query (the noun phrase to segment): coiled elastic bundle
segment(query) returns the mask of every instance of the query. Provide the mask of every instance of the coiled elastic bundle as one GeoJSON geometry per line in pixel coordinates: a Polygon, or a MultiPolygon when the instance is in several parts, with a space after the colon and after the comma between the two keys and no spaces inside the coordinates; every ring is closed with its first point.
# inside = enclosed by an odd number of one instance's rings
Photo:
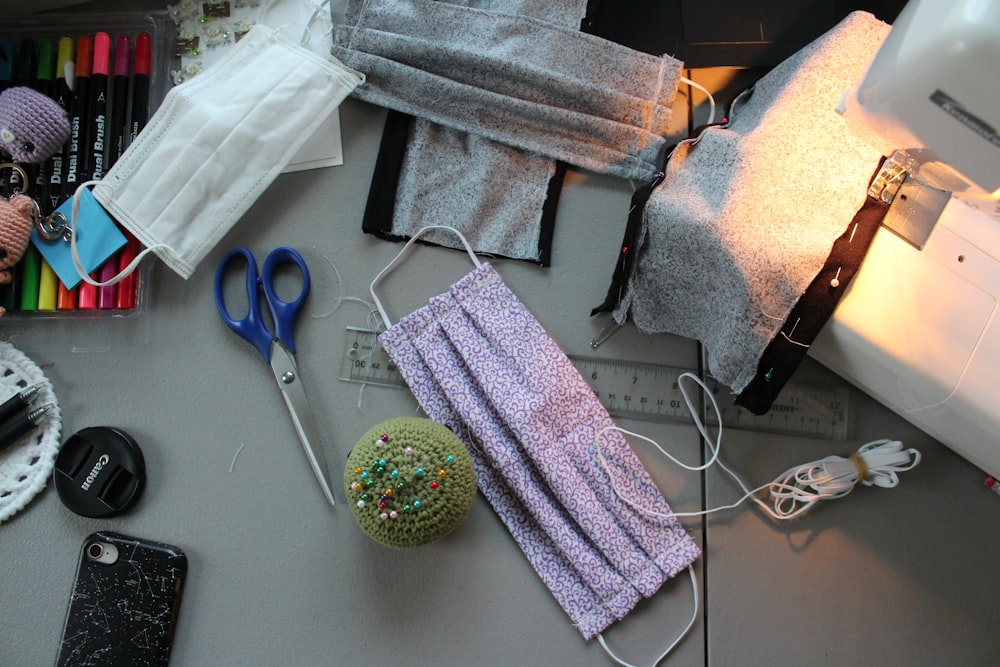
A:
{"type": "Polygon", "coordinates": [[[773,501],[769,508],[771,515],[781,519],[795,518],[807,511],[819,501],[844,497],[860,483],[865,486],[876,486],[884,488],[894,488],[899,482],[898,473],[911,469],[921,461],[920,451],[905,448],[900,441],[883,439],[867,443],[846,458],[838,456],[829,456],[823,459],[791,468],[766,487],[773,501]]]}
{"type": "MultiPolygon", "coordinates": [[[[678,380],[680,391],[700,433],[711,451],[711,457],[701,466],[689,466],[668,453],[661,445],[642,435],[614,427],[624,434],[648,442],[674,463],[690,471],[702,471],[713,465],[718,465],[733,478],[744,492],[743,496],[734,503],[697,512],[675,512],[670,516],[683,517],[702,516],[724,510],[732,509],[751,499],[768,515],[780,521],[800,517],[819,501],[841,498],[850,493],[858,484],[888,488],[894,488],[899,482],[899,473],[912,469],[921,461],[919,450],[904,447],[900,441],[884,439],[869,442],[847,457],[831,456],[791,468],[771,482],[751,490],[742,480],[720,460],[722,428],[712,438],[698,414],[685,386],[685,380],[691,380],[703,390],[716,414],[716,421],[721,424],[721,414],[712,392],[701,379],[691,373],[683,373],[678,380]],[[770,497],[770,503],[760,496],[766,491],[770,497]]],[[[598,437],[597,457],[617,496],[640,512],[649,516],[664,516],[634,502],[621,492],[608,469],[600,442],[603,432],[598,437]]]]}

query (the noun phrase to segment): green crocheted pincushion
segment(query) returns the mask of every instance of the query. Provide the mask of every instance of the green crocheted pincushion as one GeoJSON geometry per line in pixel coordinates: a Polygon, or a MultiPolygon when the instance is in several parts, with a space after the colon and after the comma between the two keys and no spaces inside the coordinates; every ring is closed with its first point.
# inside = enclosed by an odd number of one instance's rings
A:
{"type": "Polygon", "coordinates": [[[413,547],[429,543],[451,532],[469,513],[476,490],[476,480],[472,461],[462,442],[444,425],[425,418],[403,417],[384,421],[367,432],[350,453],[344,475],[345,490],[357,522],[368,535],[381,544],[393,547],[413,547]]]}

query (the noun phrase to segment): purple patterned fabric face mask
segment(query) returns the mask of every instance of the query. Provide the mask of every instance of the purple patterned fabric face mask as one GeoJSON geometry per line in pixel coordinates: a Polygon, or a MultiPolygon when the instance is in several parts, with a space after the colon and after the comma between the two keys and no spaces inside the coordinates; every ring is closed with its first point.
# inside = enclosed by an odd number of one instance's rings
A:
{"type": "Polygon", "coordinates": [[[451,288],[385,331],[379,338],[428,416],[450,427],[466,443],[475,463],[479,487],[548,588],[585,638],[593,638],[615,621],[623,619],[641,598],[652,596],[665,581],[691,565],[701,551],[672,514],[662,495],[575,366],[488,264],[478,266],[451,288]],[[631,501],[651,511],[641,514],[614,493],[608,475],[631,501]],[[602,469],[596,454],[599,437],[608,471],[602,469]]]}

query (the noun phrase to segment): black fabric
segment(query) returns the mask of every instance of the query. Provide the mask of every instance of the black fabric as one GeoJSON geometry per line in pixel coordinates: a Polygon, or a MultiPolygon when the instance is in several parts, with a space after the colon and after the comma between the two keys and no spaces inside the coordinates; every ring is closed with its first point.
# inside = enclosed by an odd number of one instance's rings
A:
{"type": "Polygon", "coordinates": [[[540,230],[538,242],[538,258],[537,262],[540,266],[547,267],[551,265],[551,258],[556,215],[567,168],[567,163],[556,161],[555,166],[555,171],[548,184],[546,198],[542,209],[540,223],[540,230]]]}
{"type": "MultiPolygon", "coordinates": [[[[408,237],[393,233],[393,216],[397,201],[397,193],[414,117],[398,111],[388,110],[362,222],[362,231],[388,241],[406,241],[408,237]]],[[[548,183],[546,197],[541,212],[537,260],[528,260],[545,267],[550,266],[556,214],[567,167],[564,163],[556,162],[554,174],[548,183]]]]}
{"type": "Polygon", "coordinates": [[[396,203],[396,195],[409,136],[414,117],[397,111],[388,110],[364,213],[362,224],[363,231],[385,240],[402,241],[403,237],[392,233],[393,214],[396,203]]]}
{"type": "Polygon", "coordinates": [[[724,67],[774,67],[833,27],[852,11],[865,9],[887,23],[893,22],[907,0],[713,0],[615,0],[607,2],[591,2],[588,8],[590,31],[599,36],[653,55],[667,54],[684,62],[688,68],[724,67]]]}
{"type": "Polygon", "coordinates": [[[854,276],[860,268],[872,241],[889,207],[884,203],[869,196],[842,236],[837,239],[825,264],[793,308],[781,330],[785,335],[779,334],[769,343],[759,361],[756,376],[738,396],[735,403],[758,415],[766,413],[787,381],[807,354],[809,346],[830,318],[854,276]],[[839,282],[835,288],[831,282],[835,280],[839,282]]]}
{"type": "Polygon", "coordinates": [[[636,190],[633,194],[624,236],[618,255],[609,288],[604,302],[591,311],[591,316],[601,313],[611,312],[616,309],[628,286],[628,282],[633,272],[637,253],[636,249],[639,236],[641,232],[645,206],[652,193],[659,184],[663,182],[665,175],[662,171],[658,177],[646,185],[636,190]]]}

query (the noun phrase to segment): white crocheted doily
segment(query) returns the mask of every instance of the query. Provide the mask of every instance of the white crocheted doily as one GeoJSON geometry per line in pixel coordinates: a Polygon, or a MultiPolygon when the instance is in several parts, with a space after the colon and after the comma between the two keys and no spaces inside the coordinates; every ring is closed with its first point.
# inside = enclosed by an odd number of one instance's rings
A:
{"type": "Polygon", "coordinates": [[[0,341],[0,404],[31,385],[40,384],[42,388],[33,401],[34,407],[51,403],[53,407],[34,431],[0,452],[0,524],[22,508],[39,492],[44,488],[51,474],[60,444],[61,416],[56,397],[51,385],[38,366],[10,344],[0,341]]]}

